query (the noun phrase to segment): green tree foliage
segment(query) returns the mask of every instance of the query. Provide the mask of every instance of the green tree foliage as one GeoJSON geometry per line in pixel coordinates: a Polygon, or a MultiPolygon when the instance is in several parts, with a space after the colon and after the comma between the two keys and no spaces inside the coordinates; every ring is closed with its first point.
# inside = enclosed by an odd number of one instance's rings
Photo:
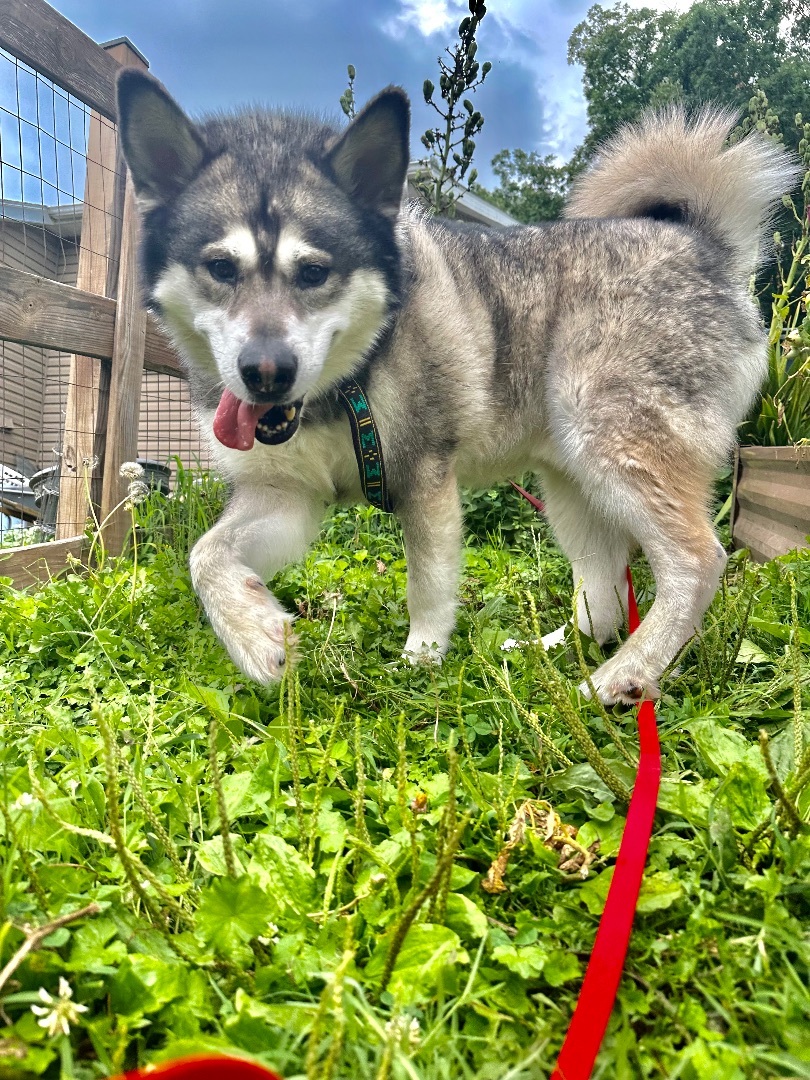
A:
{"type": "MultiPolygon", "coordinates": [[[[773,110],[784,119],[810,111],[810,5],[803,3],[797,9],[795,0],[700,0],[682,15],[643,8],[633,11],[624,2],[607,9],[595,4],[570,37],[568,60],[584,66],[583,82],[588,112],[589,134],[575,157],[577,166],[585,163],[599,143],[646,107],[680,99],[690,108],[712,101],[745,109],[754,91],[763,90],[773,110]]],[[[793,127],[785,124],[786,142],[795,144],[793,127]]]]}
{"type": "Polygon", "coordinates": [[[681,100],[691,109],[712,101],[746,111],[753,96],[764,93],[771,114],[780,116],[786,144],[796,149],[799,136],[792,119],[799,113],[810,116],[810,0],[698,0],[687,12],[657,11],[648,7],[633,9],[623,2],[610,6],[594,5],[569,38],[568,62],[582,65],[589,131],[567,165],[557,165],[549,158],[519,150],[503,150],[492,162],[500,186],[490,193],[479,187],[478,191],[522,221],[537,221],[558,216],[569,181],[586,166],[597,147],[624,123],[634,120],[643,109],[681,100]]]}
{"type": "Polygon", "coordinates": [[[623,2],[611,8],[596,5],[590,9],[585,20],[576,26],[569,40],[568,60],[570,64],[579,63],[584,67],[583,87],[586,100],[589,130],[585,143],[576,156],[585,160],[590,152],[622,123],[632,120],[651,100],[654,88],[659,87],[662,98],[675,96],[676,88],[670,72],[664,73],[656,60],[664,38],[679,19],[673,12],[660,13],[648,8],[633,10],[623,2]]]}
{"type": "Polygon", "coordinates": [[[561,214],[570,177],[568,166],[556,164],[553,155],[540,156],[536,153],[518,149],[501,151],[492,161],[493,170],[501,185],[493,191],[487,191],[480,187],[475,190],[525,224],[558,218],[561,214]]]}

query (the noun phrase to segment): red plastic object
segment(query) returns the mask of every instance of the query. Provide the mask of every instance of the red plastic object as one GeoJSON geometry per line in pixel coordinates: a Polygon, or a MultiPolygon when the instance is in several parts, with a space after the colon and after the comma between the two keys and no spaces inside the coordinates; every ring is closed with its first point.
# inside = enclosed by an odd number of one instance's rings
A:
{"type": "MultiPolygon", "coordinates": [[[[661,769],[660,751],[653,702],[646,700],[640,704],[637,716],[640,742],[640,761],[613,877],[578,1001],[551,1080],[585,1080],[589,1078],[609,1020],[622,972],[643,874],[657,800],[661,769]]],[[[639,619],[630,570],[628,566],[628,622],[631,633],[638,627],[639,619]]]]}
{"type": "Polygon", "coordinates": [[[242,1059],[219,1055],[198,1055],[160,1064],[146,1069],[130,1071],[117,1080],[282,1080],[275,1073],[255,1063],[242,1059]]]}

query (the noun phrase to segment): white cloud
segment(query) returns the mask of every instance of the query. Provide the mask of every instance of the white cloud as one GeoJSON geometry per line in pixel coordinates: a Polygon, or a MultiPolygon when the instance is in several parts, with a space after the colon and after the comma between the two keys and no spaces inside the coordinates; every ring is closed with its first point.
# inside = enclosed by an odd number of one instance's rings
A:
{"type": "Polygon", "coordinates": [[[445,32],[454,27],[461,19],[466,9],[466,5],[455,0],[402,0],[400,13],[383,25],[383,29],[393,37],[400,37],[409,29],[414,28],[426,38],[438,32],[445,32]]]}

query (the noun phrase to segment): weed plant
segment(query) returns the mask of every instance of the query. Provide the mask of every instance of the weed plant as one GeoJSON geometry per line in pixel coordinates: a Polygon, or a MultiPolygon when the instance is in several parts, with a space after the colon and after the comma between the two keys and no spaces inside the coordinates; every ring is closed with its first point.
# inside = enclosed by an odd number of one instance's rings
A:
{"type": "Polygon", "coordinates": [[[810,124],[798,113],[794,119],[799,131],[798,148],[804,173],[797,197],[785,196],[783,201],[793,233],[790,245],[786,245],[780,232],[774,233],[774,246],[777,259],[777,283],[772,298],[768,351],[768,372],[764,386],[750,417],[741,425],[739,435],[741,443],[768,446],[810,443],[810,284],[807,271],[810,264],[810,124]]]}
{"type": "MultiPolygon", "coordinates": [[[[546,655],[533,644],[503,653],[506,638],[528,641],[564,622],[572,606],[569,570],[539,520],[527,522],[520,497],[503,489],[473,502],[458,629],[444,666],[412,668],[399,658],[406,631],[405,566],[400,535],[391,520],[371,509],[336,510],[306,560],[278,575],[273,588],[299,616],[300,662],[280,686],[266,689],[245,682],[208,629],[188,581],[187,549],[221,509],[222,485],[181,469],[174,497],[152,496],[137,512],[137,557],[106,558],[29,593],[0,585],[0,992],[0,1077],[90,1080],[193,1051],[224,1050],[257,1058],[292,1080],[537,1080],[548,1076],[571,1014],[615,863],[638,746],[633,713],[583,702],[574,688],[601,652],[584,637],[546,655]]],[[[606,1078],[675,1077],[697,1080],[810,1076],[810,724],[810,552],[754,567],[735,554],[700,636],[686,649],[665,683],[659,710],[664,780],[626,971],[595,1076],[606,1078]]],[[[650,600],[649,574],[642,564],[634,570],[643,613],[650,600]]]]}

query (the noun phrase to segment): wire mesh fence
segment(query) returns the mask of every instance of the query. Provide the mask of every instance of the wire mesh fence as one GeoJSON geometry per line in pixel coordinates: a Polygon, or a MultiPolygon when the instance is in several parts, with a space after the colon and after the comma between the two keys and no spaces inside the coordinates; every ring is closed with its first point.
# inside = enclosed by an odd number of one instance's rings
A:
{"type": "Polygon", "coordinates": [[[209,468],[208,453],[197,426],[193,421],[188,385],[185,380],[163,373],[145,371],[142,379],[138,447],[139,457],[166,463],[178,459],[186,469],[209,468]]]}
{"type": "MultiPolygon", "coordinates": [[[[85,105],[6,51],[0,49],[0,264],[68,284],[76,284],[79,260],[91,114],[85,105]]],[[[41,539],[54,535],[54,495],[44,493],[58,488],[59,457],[63,440],[71,363],[67,354],[5,341],[0,342],[0,460],[2,475],[0,528],[4,545],[22,538],[23,531],[40,525],[41,539]]],[[[105,276],[109,271],[104,235],[96,238],[89,228],[84,239],[95,259],[103,261],[105,276]]],[[[97,372],[89,368],[90,379],[97,384],[97,372]]]]}
{"type": "MultiPolygon", "coordinates": [[[[115,297],[123,199],[123,176],[114,123],[4,48],[0,48],[0,265],[103,296],[115,297]]],[[[104,381],[114,377],[109,362],[0,339],[0,543],[5,546],[53,537],[58,527],[62,536],[81,534],[85,527],[86,491],[99,502],[104,445],[104,381]]],[[[191,412],[187,385],[182,378],[152,371],[143,372],[137,455],[164,464],[176,457],[187,467],[208,464],[191,412]]]]}

